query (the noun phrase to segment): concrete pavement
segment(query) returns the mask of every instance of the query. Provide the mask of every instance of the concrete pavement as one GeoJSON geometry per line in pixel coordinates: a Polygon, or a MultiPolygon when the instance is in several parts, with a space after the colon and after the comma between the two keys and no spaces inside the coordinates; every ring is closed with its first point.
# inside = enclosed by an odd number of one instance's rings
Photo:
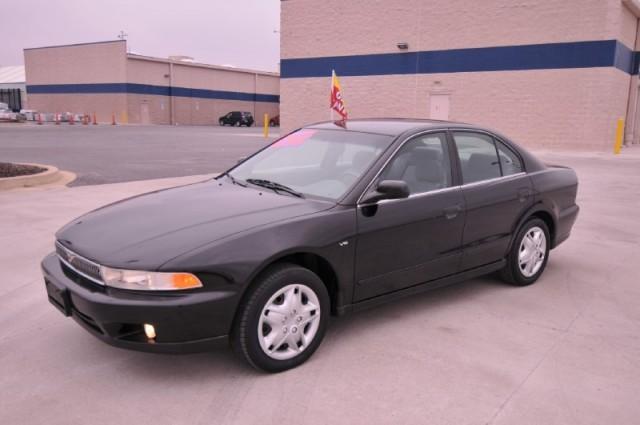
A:
{"type": "Polygon", "coordinates": [[[640,150],[628,149],[619,158],[606,154],[542,154],[546,160],[575,167],[580,178],[579,201],[582,209],[571,238],[552,253],[547,269],[538,284],[516,289],[487,276],[334,320],[323,344],[307,364],[279,375],[261,375],[237,360],[229,350],[186,356],[166,356],[124,351],[99,342],[48,303],[39,270],[39,260],[53,248],[53,232],[72,218],[92,208],[134,194],[203,178],[194,177],[68,188],[32,189],[0,193],[0,424],[264,424],[534,424],[637,424],[640,413],[640,288],[636,262],[640,251],[640,185],[640,150]]]}

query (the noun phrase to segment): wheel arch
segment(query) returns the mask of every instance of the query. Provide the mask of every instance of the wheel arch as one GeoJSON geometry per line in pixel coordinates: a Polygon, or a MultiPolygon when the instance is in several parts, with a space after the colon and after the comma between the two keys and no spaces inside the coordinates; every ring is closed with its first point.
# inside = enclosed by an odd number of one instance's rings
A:
{"type": "Polygon", "coordinates": [[[519,230],[526,222],[532,218],[538,218],[545,222],[549,231],[551,242],[550,250],[555,247],[557,223],[554,214],[541,202],[534,205],[523,214],[513,230],[511,241],[509,245],[509,250],[506,252],[510,252],[514,242],[515,242],[515,238],[519,230]]]}
{"type": "Polygon", "coordinates": [[[294,252],[283,253],[266,261],[252,273],[248,283],[242,293],[232,325],[233,329],[238,318],[241,306],[245,303],[252,290],[263,275],[272,267],[278,264],[291,264],[300,266],[308,269],[316,274],[323,282],[329,294],[331,315],[337,315],[338,304],[339,300],[339,283],[338,276],[333,265],[324,257],[315,253],[307,251],[296,251],[294,252]]]}

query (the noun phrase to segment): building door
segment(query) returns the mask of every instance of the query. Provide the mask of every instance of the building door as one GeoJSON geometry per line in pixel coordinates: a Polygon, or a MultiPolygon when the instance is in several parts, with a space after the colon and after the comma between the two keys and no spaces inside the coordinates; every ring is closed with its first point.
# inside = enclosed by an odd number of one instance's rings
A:
{"type": "Polygon", "coordinates": [[[449,120],[449,94],[430,94],[430,118],[440,120],[449,120]]]}
{"type": "Polygon", "coordinates": [[[140,123],[143,124],[150,124],[150,119],[149,106],[147,102],[144,100],[141,104],[141,109],[140,118],[141,116],[140,123]]]}

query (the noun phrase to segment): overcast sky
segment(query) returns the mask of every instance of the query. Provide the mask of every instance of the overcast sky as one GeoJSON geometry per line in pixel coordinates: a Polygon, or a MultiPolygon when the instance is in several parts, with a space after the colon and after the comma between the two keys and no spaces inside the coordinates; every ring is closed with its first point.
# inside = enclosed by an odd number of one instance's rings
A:
{"type": "Polygon", "coordinates": [[[192,56],[199,62],[271,71],[277,71],[279,58],[279,31],[279,20],[280,0],[53,0],[36,0],[22,1],[0,0],[0,9],[4,12],[0,24],[0,66],[23,64],[23,48],[111,40],[116,38],[121,29],[128,34],[127,40],[130,51],[150,56],[165,57],[172,55],[183,55],[192,56]]]}

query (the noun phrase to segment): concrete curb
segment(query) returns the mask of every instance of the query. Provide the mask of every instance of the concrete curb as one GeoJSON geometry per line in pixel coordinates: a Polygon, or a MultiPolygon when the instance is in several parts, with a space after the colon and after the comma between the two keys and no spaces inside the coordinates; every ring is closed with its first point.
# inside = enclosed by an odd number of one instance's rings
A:
{"type": "Polygon", "coordinates": [[[61,176],[58,168],[48,165],[32,163],[21,163],[19,164],[36,166],[47,169],[46,171],[36,174],[4,178],[0,178],[0,190],[6,190],[23,187],[33,187],[51,183],[57,181],[61,176]]]}

